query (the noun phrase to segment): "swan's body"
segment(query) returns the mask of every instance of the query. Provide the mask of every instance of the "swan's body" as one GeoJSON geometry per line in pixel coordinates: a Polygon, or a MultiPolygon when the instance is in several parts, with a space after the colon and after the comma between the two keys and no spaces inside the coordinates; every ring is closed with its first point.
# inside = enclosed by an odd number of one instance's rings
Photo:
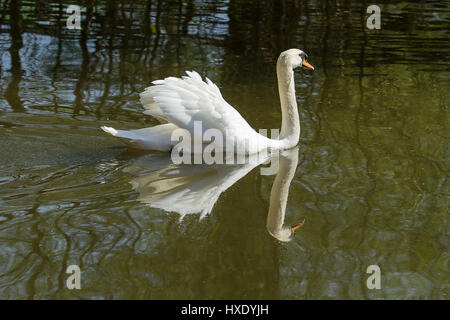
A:
{"type": "MultiPolygon", "coordinates": [[[[219,130],[225,139],[231,139],[238,150],[248,153],[255,153],[265,149],[286,149],[294,147],[299,142],[300,132],[300,125],[295,94],[295,89],[293,69],[302,65],[312,69],[314,68],[306,62],[307,57],[305,53],[297,48],[282,52],[277,62],[277,73],[282,115],[282,126],[278,139],[270,139],[256,132],[236,110],[224,100],[216,85],[207,78],[205,83],[196,72],[186,72],[187,76],[180,78],[171,77],[153,82],[154,86],[147,87],[140,97],[146,114],[154,117],[164,124],[137,130],[117,130],[113,128],[102,126],[103,130],[119,138],[132,147],[143,149],[170,151],[178,142],[178,140],[172,141],[172,135],[176,129],[186,129],[195,140],[195,123],[201,122],[201,138],[206,130],[213,129],[219,130]]],[[[225,150],[227,145],[215,139],[214,143],[225,150]]],[[[193,143],[201,143],[209,142],[201,140],[193,143]]]]}

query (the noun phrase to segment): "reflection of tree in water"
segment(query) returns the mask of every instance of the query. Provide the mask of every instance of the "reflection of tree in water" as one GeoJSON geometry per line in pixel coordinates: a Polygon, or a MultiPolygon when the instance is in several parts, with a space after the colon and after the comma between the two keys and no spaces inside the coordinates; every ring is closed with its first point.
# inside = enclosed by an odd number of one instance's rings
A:
{"type": "MultiPolygon", "coordinates": [[[[107,101],[107,93],[111,96],[123,96],[137,90],[136,84],[148,83],[155,78],[152,74],[162,65],[173,66],[173,74],[179,74],[190,67],[192,59],[200,59],[208,65],[210,51],[226,36],[229,41],[221,42],[220,46],[225,46],[233,52],[240,52],[237,58],[250,62],[255,58],[269,54],[270,60],[277,55],[281,47],[293,46],[296,41],[291,35],[295,33],[295,9],[301,4],[291,1],[256,1],[252,6],[236,1],[219,1],[206,4],[201,1],[137,1],[133,2],[112,0],[113,1],[86,1],[81,4],[83,8],[83,29],[79,31],[65,29],[66,9],[70,2],[61,1],[55,2],[14,1],[10,8],[17,16],[21,10],[23,17],[23,31],[57,37],[63,47],[66,40],[79,39],[80,63],[79,75],[74,87],[75,103],[73,114],[77,114],[82,110],[89,113],[95,110],[96,116],[101,116],[105,103],[109,102],[112,117],[122,113],[122,105],[112,98],[107,101]],[[87,92],[94,86],[101,85],[104,93],[99,103],[90,102],[87,92]],[[119,88],[111,88],[111,82],[121,81],[119,88]],[[251,26],[247,31],[241,26],[251,26]],[[36,21],[51,21],[43,24],[36,21]],[[258,8],[252,15],[253,7],[258,8]],[[224,20],[227,15],[229,21],[224,20]]],[[[12,19],[12,34],[13,44],[12,51],[14,79],[11,83],[12,89],[17,82],[20,66],[18,57],[19,41],[15,40],[20,34],[19,27],[20,19],[12,19]]],[[[11,97],[19,90],[9,90],[12,101],[18,99],[11,97]]],[[[249,65],[258,66],[257,59],[249,65]]],[[[55,73],[66,71],[56,68],[55,73]]],[[[62,51],[58,50],[58,61],[62,51]]],[[[5,1],[4,8],[9,4],[5,1]]]]}
{"type": "MultiPolygon", "coordinates": [[[[117,101],[119,97],[130,96],[159,76],[162,64],[167,68],[172,67],[170,75],[178,75],[195,65],[204,65],[202,72],[214,73],[215,82],[243,81],[263,72],[273,76],[273,64],[280,52],[290,47],[301,47],[322,64],[325,71],[327,65],[335,65],[338,60],[343,66],[356,62],[364,36],[361,26],[361,15],[364,11],[364,4],[348,1],[331,2],[327,1],[314,2],[294,0],[271,1],[263,0],[237,0],[208,2],[198,1],[117,1],[82,1],[83,30],[69,30],[65,28],[67,15],[65,11],[70,1],[24,1],[4,1],[2,8],[2,20],[11,24],[11,55],[13,79],[8,90],[8,99],[15,109],[22,109],[17,87],[22,67],[20,62],[21,34],[25,32],[52,36],[58,39],[60,48],[55,58],[59,61],[61,54],[74,39],[78,39],[77,52],[72,53],[79,56],[78,80],[74,84],[75,105],[70,107],[67,100],[52,94],[67,108],[72,108],[75,115],[81,111],[95,114],[100,117],[108,112],[112,118],[132,116],[123,111],[124,104],[117,101]],[[102,90],[100,97],[90,97],[89,90],[102,90]],[[118,88],[111,84],[120,82],[118,88]],[[218,68],[217,61],[224,65],[218,68]]],[[[367,45],[365,51],[365,63],[369,66],[388,57],[392,61],[396,56],[375,42],[384,40],[377,34],[371,34],[373,41],[367,45]]],[[[415,15],[405,15],[403,19],[383,15],[384,24],[391,29],[410,29],[415,15]]],[[[429,52],[434,60],[444,61],[445,55],[429,52]]],[[[61,77],[68,72],[67,68],[56,68],[54,72],[61,77]]],[[[418,55],[411,54],[408,59],[419,62],[418,55]]],[[[427,59],[426,53],[420,55],[422,61],[427,59]]],[[[406,47],[414,47],[406,41],[406,47]]],[[[422,19],[425,26],[430,22],[422,19]]],[[[74,65],[70,73],[76,70],[74,65]]]]}
{"type": "MultiPolygon", "coordinates": [[[[137,93],[157,78],[180,74],[186,69],[196,69],[229,91],[250,90],[251,84],[276,84],[274,62],[280,51],[290,47],[299,47],[306,50],[317,69],[315,75],[303,74],[297,91],[302,110],[302,153],[305,158],[293,183],[289,205],[290,210],[310,213],[308,228],[301,231],[306,252],[292,244],[281,262],[278,248],[268,236],[257,236],[257,230],[264,230],[264,222],[258,215],[267,211],[267,192],[262,192],[256,205],[252,199],[242,199],[242,191],[271,185],[271,180],[251,175],[227,195],[226,201],[242,204],[231,212],[226,205],[218,206],[214,219],[236,220],[234,231],[223,227],[211,231],[207,242],[202,238],[184,246],[187,250],[179,255],[188,269],[181,269],[175,255],[165,257],[140,255],[132,258],[140,261],[143,275],[150,265],[156,265],[161,279],[168,272],[182,279],[185,270],[202,270],[193,280],[204,293],[214,291],[213,282],[223,283],[232,278],[238,283],[217,293],[217,297],[230,297],[240,281],[248,285],[239,292],[254,297],[273,297],[286,292],[288,297],[371,297],[364,289],[364,267],[376,258],[383,270],[391,269],[386,279],[404,279],[425,288],[424,296],[441,297],[438,285],[431,291],[430,278],[440,282],[444,263],[441,217],[445,206],[446,173],[443,127],[446,94],[440,85],[443,77],[439,71],[448,69],[449,52],[447,39],[448,9],[433,13],[433,1],[419,3],[404,1],[383,6],[382,32],[364,32],[362,25],[365,4],[357,1],[232,0],[226,1],[131,1],[111,0],[79,2],[83,9],[83,30],[65,29],[66,9],[73,1],[1,1],[0,10],[1,35],[7,42],[3,59],[10,59],[10,68],[2,65],[0,89],[5,98],[1,106],[14,111],[41,109],[125,122],[131,125],[145,121],[153,125],[152,120],[142,118],[137,93]],[[54,39],[47,50],[30,50],[43,45],[40,40],[54,39]],[[248,279],[245,270],[258,270],[262,276],[248,279]],[[243,244],[245,255],[235,255],[235,248],[243,244]],[[43,89],[26,90],[38,83],[43,89]],[[266,257],[274,259],[265,263],[259,262],[266,257]],[[204,284],[202,274],[212,281],[204,284]],[[437,73],[421,72],[435,68],[437,73]]],[[[240,101],[240,111],[252,121],[268,108],[240,101]]],[[[177,249],[179,244],[189,238],[189,234],[161,241],[158,250],[177,249]]],[[[165,283],[181,292],[192,278],[180,283],[175,276],[165,283]]],[[[276,91],[259,93],[265,103],[276,103],[276,91]]],[[[240,99],[253,99],[254,94],[235,94],[240,99]]],[[[107,255],[109,249],[98,243],[98,250],[107,255]]],[[[268,123],[277,123],[270,113],[268,123]]],[[[121,247],[125,256],[129,253],[128,247],[121,247]]],[[[167,293],[160,287],[160,296],[167,293]]]]}
{"type": "Polygon", "coordinates": [[[10,5],[10,27],[11,45],[9,51],[11,58],[11,67],[10,71],[12,75],[12,78],[6,90],[5,96],[8,102],[14,111],[22,111],[24,110],[22,102],[19,95],[19,84],[22,78],[22,66],[20,54],[19,50],[23,47],[22,36],[22,21],[20,11],[20,1],[13,1],[10,5]]]}

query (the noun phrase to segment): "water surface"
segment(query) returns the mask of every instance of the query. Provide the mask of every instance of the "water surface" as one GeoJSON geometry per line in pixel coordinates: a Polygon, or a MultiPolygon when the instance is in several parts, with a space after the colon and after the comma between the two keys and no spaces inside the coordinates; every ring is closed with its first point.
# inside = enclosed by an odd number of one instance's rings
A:
{"type": "Polygon", "coordinates": [[[448,214],[450,50],[449,37],[450,9],[447,1],[381,1],[382,30],[365,29],[366,8],[370,3],[350,1],[177,1],[101,1],[81,3],[83,17],[82,30],[65,29],[66,7],[75,1],[22,1],[0,1],[0,298],[7,299],[361,299],[449,299],[449,243],[448,214]],[[182,75],[185,70],[195,70],[217,83],[225,99],[243,115],[254,128],[279,128],[281,120],[276,83],[275,64],[278,53],[294,46],[307,52],[316,72],[296,71],[296,86],[302,129],[297,168],[290,186],[285,221],[288,226],[304,216],[306,223],[289,243],[277,240],[266,229],[270,192],[275,176],[263,176],[256,167],[222,192],[208,215],[200,220],[200,214],[181,216],[144,203],[129,181],[163,168],[151,167],[164,162],[161,154],[130,151],[98,128],[103,125],[126,129],[155,125],[158,121],[143,115],[138,94],[155,79],[182,75]],[[67,290],[65,269],[75,263],[82,269],[82,290],[67,290]],[[382,290],[368,290],[366,267],[379,264],[382,274],[382,290]]]}

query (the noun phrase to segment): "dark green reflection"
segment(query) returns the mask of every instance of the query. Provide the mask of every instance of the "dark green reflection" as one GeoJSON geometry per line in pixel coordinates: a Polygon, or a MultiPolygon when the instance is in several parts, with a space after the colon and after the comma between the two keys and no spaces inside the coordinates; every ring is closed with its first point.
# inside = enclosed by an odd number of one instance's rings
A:
{"type": "Polygon", "coordinates": [[[0,241],[0,299],[49,298],[129,298],[146,299],[179,298],[369,299],[448,298],[448,107],[450,46],[448,41],[449,1],[380,1],[382,30],[368,30],[364,27],[368,3],[353,1],[246,1],[240,0],[218,1],[39,1],[0,1],[0,241]],[[256,128],[279,128],[281,122],[274,64],[280,52],[292,46],[305,50],[316,69],[314,73],[296,72],[296,85],[302,129],[297,170],[290,186],[285,221],[288,226],[305,216],[306,222],[291,242],[283,243],[270,236],[266,228],[270,192],[274,179],[254,170],[223,192],[206,218],[200,221],[198,215],[188,215],[180,223],[177,215],[142,204],[128,182],[137,176],[125,170],[143,154],[124,150],[121,144],[98,129],[102,125],[128,129],[154,125],[158,122],[142,114],[138,94],[154,80],[195,70],[217,83],[224,97],[256,128]],[[82,291],[66,290],[66,266],[78,263],[83,271],[82,291]],[[382,290],[373,291],[366,289],[366,267],[377,263],[382,269],[382,290]],[[82,30],[66,29],[66,8],[70,3],[82,6],[82,30]]]}

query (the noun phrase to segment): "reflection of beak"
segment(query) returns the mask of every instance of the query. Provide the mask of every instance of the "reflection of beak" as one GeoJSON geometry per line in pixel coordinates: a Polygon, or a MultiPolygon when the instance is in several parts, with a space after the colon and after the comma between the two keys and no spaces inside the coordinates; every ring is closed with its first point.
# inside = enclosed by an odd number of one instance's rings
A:
{"type": "Polygon", "coordinates": [[[296,230],[303,226],[304,222],[305,222],[305,218],[303,218],[303,219],[299,221],[296,225],[291,228],[291,229],[294,234],[296,230]]]}
{"type": "Polygon", "coordinates": [[[314,70],[314,67],[305,60],[303,60],[303,64],[302,62],[303,66],[304,66],[309,69],[314,70]]]}

